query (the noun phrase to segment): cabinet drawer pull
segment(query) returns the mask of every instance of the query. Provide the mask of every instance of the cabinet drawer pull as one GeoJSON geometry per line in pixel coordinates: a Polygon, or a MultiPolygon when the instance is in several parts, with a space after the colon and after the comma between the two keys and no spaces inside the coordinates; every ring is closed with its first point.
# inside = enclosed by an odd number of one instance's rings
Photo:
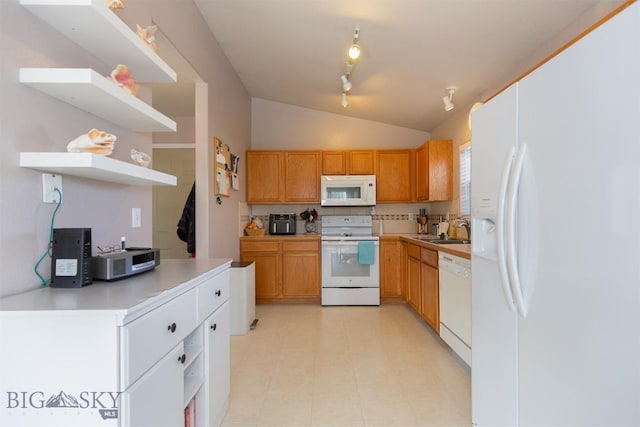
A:
{"type": "Polygon", "coordinates": [[[176,323],[172,323],[172,324],[168,326],[168,330],[172,332],[173,333],[175,332],[177,327],[176,323]]]}
{"type": "Polygon", "coordinates": [[[217,327],[217,325],[215,322],[214,324],[210,326],[210,328],[211,330],[215,331],[217,327]]]}
{"type": "Polygon", "coordinates": [[[184,354],[182,354],[182,355],[178,357],[178,361],[182,364],[184,364],[186,359],[186,355],[184,354]]]}
{"type": "Polygon", "coordinates": [[[220,297],[221,295],[221,290],[217,290],[215,293],[216,296],[220,297]]]}

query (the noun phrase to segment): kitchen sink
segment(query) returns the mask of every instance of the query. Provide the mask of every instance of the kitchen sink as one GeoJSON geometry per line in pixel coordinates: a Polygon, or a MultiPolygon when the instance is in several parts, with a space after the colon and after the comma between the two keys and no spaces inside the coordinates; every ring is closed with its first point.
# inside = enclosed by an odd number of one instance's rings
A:
{"type": "Polygon", "coordinates": [[[451,239],[445,240],[437,238],[418,237],[417,239],[430,243],[439,244],[469,244],[471,240],[455,239],[451,239]]]}

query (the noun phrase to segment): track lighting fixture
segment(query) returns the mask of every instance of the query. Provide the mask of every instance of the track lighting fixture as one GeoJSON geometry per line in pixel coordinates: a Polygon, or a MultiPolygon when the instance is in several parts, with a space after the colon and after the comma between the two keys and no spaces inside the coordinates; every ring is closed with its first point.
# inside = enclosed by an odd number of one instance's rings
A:
{"type": "Polygon", "coordinates": [[[349,92],[350,89],[351,91],[352,85],[352,84],[349,79],[349,75],[348,73],[341,76],[341,80],[342,84],[343,92],[349,92]]]}
{"type": "Polygon", "coordinates": [[[453,86],[450,86],[446,88],[449,94],[449,95],[442,98],[444,104],[444,108],[446,112],[453,110],[455,106],[454,105],[452,101],[453,94],[457,91],[457,87],[453,86]]]}
{"type": "Polygon", "coordinates": [[[345,92],[343,92],[341,96],[341,101],[340,103],[341,107],[345,108],[348,107],[348,102],[347,93],[345,92]]]}
{"type": "Polygon", "coordinates": [[[359,58],[361,52],[360,49],[359,45],[357,43],[359,36],[359,29],[360,28],[356,27],[354,33],[353,42],[348,51],[348,55],[351,60],[355,60],[355,59],[359,58]]]}
{"type": "Polygon", "coordinates": [[[360,28],[356,27],[354,33],[352,44],[348,51],[348,60],[345,64],[346,68],[346,72],[340,77],[341,81],[342,88],[342,92],[340,105],[345,109],[348,105],[347,93],[352,89],[351,75],[353,67],[353,61],[357,59],[360,55],[361,51],[359,46],[357,42],[359,38],[359,29],[360,28]]]}

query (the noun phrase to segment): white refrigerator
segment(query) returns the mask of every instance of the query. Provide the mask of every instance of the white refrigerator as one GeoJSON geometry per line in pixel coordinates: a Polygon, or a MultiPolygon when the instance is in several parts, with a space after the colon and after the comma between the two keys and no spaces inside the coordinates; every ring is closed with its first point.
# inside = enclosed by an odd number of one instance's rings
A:
{"type": "Polygon", "coordinates": [[[474,426],[640,426],[640,10],[636,2],[477,110],[472,117],[472,420],[474,426]]]}

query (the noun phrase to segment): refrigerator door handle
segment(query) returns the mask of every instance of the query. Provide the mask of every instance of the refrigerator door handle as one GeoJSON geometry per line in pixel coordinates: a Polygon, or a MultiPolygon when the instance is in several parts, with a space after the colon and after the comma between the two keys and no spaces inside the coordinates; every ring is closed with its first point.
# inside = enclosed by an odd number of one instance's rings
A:
{"type": "Polygon", "coordinates": [[[506,249],[505,222],[507,192],[512,168],[514,161],[515,147],[512,147],[506,160],[504,165],[499,189],[496,222],[497,253],[498,265],[505,298],[509,309],[513,312],[515,312],[514,300],[511,287],[507,265],[506,249]]]}
{"type": "Polygon", "coordinates": [[[528,309],[524,302],[524,298],[518,265],[516,237],[516,213],[518,192],[524,161],[527,146],[526,143],[521,143],[518,148],[509,185],[509,193],[507,202],[506,225],[507,257],[507,267],[509,274],[513,294],[520,313],[523,317],[527,317],[528,309]]]}

